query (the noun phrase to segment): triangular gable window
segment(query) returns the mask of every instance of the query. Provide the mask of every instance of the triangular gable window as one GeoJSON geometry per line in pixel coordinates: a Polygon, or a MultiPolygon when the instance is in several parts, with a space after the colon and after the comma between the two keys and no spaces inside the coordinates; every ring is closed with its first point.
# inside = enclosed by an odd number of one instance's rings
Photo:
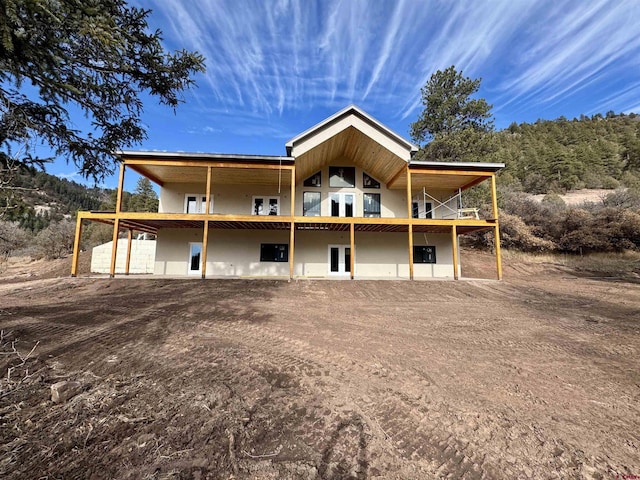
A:
{"type": "Polygon", "coordinates": [[[321,171],[316,172],[316,173],[305,180],[304,179],[303,185],[306,187],[320,187],[321,185],[321,171]]]}
{"type": "Polygon", "coordinates": [[[363,172],[363,188],[367,188],[378,189],[380,188],[380,182],[375,179],[367,174],[367,173],[363,172]]]}

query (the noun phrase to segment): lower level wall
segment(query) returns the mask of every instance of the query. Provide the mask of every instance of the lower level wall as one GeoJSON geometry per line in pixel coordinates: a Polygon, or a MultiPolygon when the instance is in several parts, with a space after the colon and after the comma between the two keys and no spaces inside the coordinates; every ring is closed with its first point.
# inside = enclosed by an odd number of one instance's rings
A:
{"type": "MultiPolygon", "coordinates": [[[[289,244],[289,231],[241,230],[210,230],[208,243],[206,272],[207,276],[289,276],[289,262],[260,262],[260,248],[262,243],[289,244]]],[[[358,278],[409,278],[408,255],[408,237],[406,233],[383,233],[355,232],[355,265],[354,276],[358,278]]],[[[349,232],[296,231],[294,255],[294,276],[313,278],[348,276],[348,272],[335,273],[329,272],[329,246],[348,247],[350,243],[349,232]]],[[[158,232],[155,265],[155,275],[188,275],[190,244],[202,242],[202,231],[194,229],[164,229],[158,232]]],[[[414,234],[413,244],[436,246],[436,264],[414,264],[414,278],[453,277],[453,266],[451,236],[446,234],[414,234]]]]}
{"type": "MultiPolygon", "coordinates": [[[[129,272],[133,274],[145,274],[154,273],[154,261],[156,254],[156,241],[152,240],[132,240],[130,263],[130,268],[129,272]]],[[[92,249],[91,264],[91,272],[98,273],[110,273],[112,249],[113,242],[109,242],[104,244],[97,246],[92,249]]],[[[128,239],[119,239],[117,244],[116,267],[115,273],[125,273],[128,239]]]]}

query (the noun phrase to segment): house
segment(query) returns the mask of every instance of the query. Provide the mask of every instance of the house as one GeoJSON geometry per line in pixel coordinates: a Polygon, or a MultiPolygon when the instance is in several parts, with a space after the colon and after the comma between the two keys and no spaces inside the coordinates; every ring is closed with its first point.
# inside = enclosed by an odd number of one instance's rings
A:
{"type": "MultiPolygon", "coordinates": [[[[112,212],[78,212],[72,275],[76,275],[79,246],[83,224],[90,220],[114,225],[110,274],[114,276],[119,232],[128,231],[130,245],[134,231],[156,234],[155,275],[208,277],[361,278],[405,278],[460,277],[458,236],[480,230],[491,230],[495,233],[497,279],[501,278],[498,213],[496,198],[495,175],[505,164],[483,163],[449,163],[412,160],[416,147],[357,107],[349,106],[288,141],[285,156],[136,151],[119,152],[121,162],[116,210],[112,212]],[[156,214],[121,211],[121,196],[125,171],[136,171],[160,186],[159,210],[156,214]],[[460,192],[484,181],[491,182],[493,208],[491,218],[480,218],[476,210],[463,208],[460,192]]],[[[131,254],[127,249],[127,266],[131,254]]]]}

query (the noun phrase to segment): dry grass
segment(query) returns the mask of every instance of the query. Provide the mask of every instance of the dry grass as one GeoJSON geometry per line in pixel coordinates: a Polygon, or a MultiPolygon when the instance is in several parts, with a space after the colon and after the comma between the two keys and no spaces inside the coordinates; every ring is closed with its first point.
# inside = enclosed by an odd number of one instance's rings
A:
{"type": "Polygon", "coordinates": [[[569,268],[578,272],[597,274],[605,276],[632,277],[640,277],[640,252],[628,251],[620,253],[594,253],[583,255],[574,255],[555,253],[546,253],[540,254],[526,253],[510,250],[502,250],[504,262],[511,263],[548,264],[559,265],[569,268]]]}

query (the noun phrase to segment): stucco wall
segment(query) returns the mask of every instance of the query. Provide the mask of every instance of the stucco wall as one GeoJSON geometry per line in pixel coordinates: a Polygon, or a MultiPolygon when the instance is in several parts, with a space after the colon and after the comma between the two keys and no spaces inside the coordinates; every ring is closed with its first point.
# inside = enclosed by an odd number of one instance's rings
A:
{"type": "MultiPolygon", "coordinates": [[[[207,276],[276,276],[289,277],[289,262],[260,262],[260,243],[289,243],[289,231],[210,230],[207,258],[207,276]]],[[[360,278],[409,278],[407,233],[385,233],[355,232],[355,277],[360,278]]],[[[329,245],[349,245],[349,232],[297,231],[294,258],[294,275],[300,277],[329,277],[329,245]]],[[[155,273],[161,275],[187,275],[190,242],[202,242],[202,232],[197,229],[165,229],[158,232],[158,247],[156,252],[155,273]]],[[[414,264],[414,278],[453,277],[451,235],[428,234],[426,240],[423,234],[414,234],[414,245],[435,245],[438,264],[414,264]]]]}
{"type": "MultiPolygon", "coordinates": [[[[253,196],[279,197],[280,215],[290,215],[290,186],[282,186],[278,194],[278,186],[260,185],[218,185],[214,184],[211,191],[213,198],[213,213],[220,214],[252,215],[253,196]]],[[[205,183],[200,184],[167,184],[161,188],[159,207],[159,213],[184,213],[185,194],[198,194],[205,195],[205,183]]],[[[284,171],[282,175],[290,175],[289,171],[284,171]]]]}
{"type": "MultiPolygon", "coordinates": [[[[207,255],[207,276],[289,276],[289,262],[260,262],[260,243],[289,243],[289,231],[235,230],[210,230],[207,255]]],[[[155,273],[161,275],[187,275],[190,242],[202,242],[202,231],[197,229],[165,229],[158,232],[158,245],[155,264],[155,273]]]]}
{"type": "MultiPolygon", "coordinates": [[[[132,244],[130,262],[130,273],[135,274],[154,273],[154,262],[156,250],[156,241],[152,240],[133,240],[132,244]]],[[[104,244],[97,246],[92,249],[91,265],[91,272],[98,273],[110,273],[110,268],[113,242],[109,242],[104,244]]],[[[128,239],[119,239],[116,258],[116,273],[124,273],[126,264],[127,243],[128,239]]]]}

